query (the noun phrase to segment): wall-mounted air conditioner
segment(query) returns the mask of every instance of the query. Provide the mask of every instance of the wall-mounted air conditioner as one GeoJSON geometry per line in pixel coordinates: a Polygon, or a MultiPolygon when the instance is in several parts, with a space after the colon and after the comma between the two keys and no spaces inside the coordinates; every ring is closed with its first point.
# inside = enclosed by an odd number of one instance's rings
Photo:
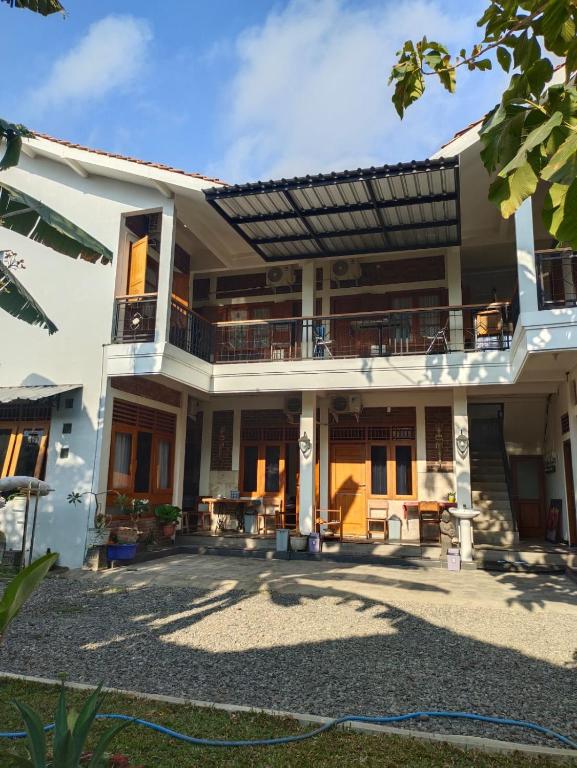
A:
{"type": "Polygon", "coordinates": [[[267,269],[266,276],[266,282],[267,286],[272,287],[288,286],[294,284],[295,280],[295,271],[293,267],[279,266],[272,266],[267,269]]]}
{"type": "Polygon", "coordinates": [[[347,281],[358,280],[361,276],[362,272],[360,263],[356,261],[339,260],[332,263],[331,268],[331,275],[334,280],[340,281],[347,281]]]}
{"type": "Polygon", "coordinates": [[[330,409],[332,413],[337,415],[342,414],[353,414],[358,417],[362,410],[362,403],[360,395],[339,395],[331,398],[330,405],[330,409]]]}

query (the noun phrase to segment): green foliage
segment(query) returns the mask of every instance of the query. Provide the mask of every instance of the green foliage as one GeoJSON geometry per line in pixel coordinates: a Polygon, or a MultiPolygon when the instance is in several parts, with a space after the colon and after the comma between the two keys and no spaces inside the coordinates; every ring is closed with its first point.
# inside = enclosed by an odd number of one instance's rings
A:
{"type": "Polygon", "coordinates": [[[494,175],[488,196],[499,208],[504,218],[511,216],[525,199],[533,194],[540,180],[549,187],[543,219],[549,231],[561,245],[567,244],[577,250],[577,193],[574,186],[577,175],[577,89],[575,83],[577,72],[577,3],[573,0],[488,0],[487,9],[477,24],[484,29],[483,39],[468,52],[463,48],[458,56],[452,56],[444,45],[423,39],[419,42],[407,41],[397,55],[399,59],[392,69],[389,82],[394,84],[393,103],[401,119],[407,108],[424,94],[428,77],[437,78],[450,93],[455,91],[457,70],[461,67],[483,71],[493,67],[493,59],[507,74],[512,70],[511,79],[498,104],[485,116],[480,133],[482,160],[488,172],[494,175]],[[551,55],[560,59],[564,67],[564,81],[552,83],[554,71],[551,55]]]}
{"type": "Polygon", "coordinates": [[[9,582],[0,601],[0,641],[9,625],[58,559],[57,552],[43,556],[25,568],[9,582]]]}
{"type": "Polygon", "coordinates": [[[0,139],[5,140],[6,146],[4,154],[0,160],[0,171],[17,165],[20,157],[22,142],[22,137],[34,137],[33,133],[23,125],[11,123],[0,118],[0,139]]]}
{"type": "Polygon", "coordinates": [[[133,722],[129,720],[118,723],[108,728],[98,741],[88,760],[83,757],[87,751],[87,741],[104,698],[100,686],[92,693],[78,712],[67,706],[65,689],[62,684],[54,719],[55,726],[53,731],[52,754],[48,750],[48,735],[44,730],[41,718],[33,709],[23,702],[14,701],[14,706],[18,709],[26,730],[28,758],[24,758],[9,752],[0,752],[0,757],[10,764],[27,768],[78,768],[82,765],[86,768],[102,768],[108,762],[106,752],[107,748],[114,737],[133,722]]]}
{"type": "Polygon", "coordinates": [[[182,515],[181,509],[177,506],[168,504],[163,504],[155,507],[154,513],[158,520],[163,524],[177,523],[182,515]]]}
{"type": "Polygon", "coordinates": [[[65,13],[65,9],[58,0],[3,0],[13,7],[27,9],[39,14],[45,16],[55,13],[65,13]]]}

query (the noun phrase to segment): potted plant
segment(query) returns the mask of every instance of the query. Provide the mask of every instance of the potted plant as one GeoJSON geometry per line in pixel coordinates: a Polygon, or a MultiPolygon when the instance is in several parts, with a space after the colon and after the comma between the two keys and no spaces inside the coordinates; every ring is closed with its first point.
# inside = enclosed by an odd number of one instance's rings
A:
{"type": "Polygon", "coordinates": [[[107,556],[109,561],[120,560],[131,560],[136,556],[137,544],[140,533],[137,525],[141,515],[145,512],[148,507],[148,500],[132,498],[125,494],[117,494],[117,503],[122,514],[129,517],[131,525],[127,526],[119,526],[112,532],[111,537],[112,543],[107,548],[107,556]]]}
{"type": "Polygon", "coordinates": [[[110,518],[101,508],[99,496],[105,496],[112,491],[105,491],[98,493],[91,491],[87,491],[82,493],[74,492],[69,493],[67,499],[69,503],[75,506],[81,502],[82,497],[86,495],[93,496],[95,501],[95,509],[93,521],[93,525],[88,528],[87,537],[87,548],[89,549],[105,545],[108,541],[110,533],[109,522],[110,524],[110,518]]]}
{"type": "Polygon", "coordinates": [[[154,513],[161,527],[163,536],[169,538],[173,538],[175,534],[177,521],[178,522],[182,515],[181,509],[177,506],[169,504],[162,504],[155,508],[154,513]]]}
{"type": "Polygon", "coordinates": [[[296,529],[290,533],[290,549],[293,551],[297,551],[299,552],[307,550],[308,542],[308,536],[301,533],[299,529],[296,529]]]}

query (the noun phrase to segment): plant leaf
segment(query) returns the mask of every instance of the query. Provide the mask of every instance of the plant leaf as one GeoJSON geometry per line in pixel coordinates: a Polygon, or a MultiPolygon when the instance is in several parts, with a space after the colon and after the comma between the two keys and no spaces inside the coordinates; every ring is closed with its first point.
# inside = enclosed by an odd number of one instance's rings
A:
{"type": "Polygon", "coordinates": [[[25,703],[16,701],[14,704],[18,709],[25,724],[27,735],[27,744],[30,754],[32,762],[36,768],[44,768],[46,761],[46,735],[44,731],[43,724],[36,712],[25,703]]]}
{"type": "Polygon", "coordinates": [[[73,719],[69,719],[69,726],[71,730],[73,755],[75,760],[79,761],[85,747],[89,732],[104,698],[101,692],[101,685],[99,685],[87,699],[78,713],[74,713],[73,719]]]}
{"type": "Polygon", "coordinates": [[[565,199],[568,189],[568,185],[552,184],[545,197],[542,215],[543,221],[548,231],[555,237],[558,229],[564,217],[564,211],[565,199]]]}
{"type": "Polygon", "coordinates": [[[4,592],[0,605],[0,639],[5,632],[8,626],[44,578],[50,569],[56,562],[59,555],[55,553],[51,553],[40,558],[24,569],[10,581],[4,592]]]}
{"type": "Polygon", "coordinates": [[[496,51],[497,60],[504,71],[508,73],[510,69],[512,60],[511,54],[507,48],[503,46],[499,46],[496,51]]]}
{"type": "Polygon", "coordinates": [[[562,184],[570,184],[577,176],[577,132],[571,132],[570,134],[560,146],[543,169],[541,175],[544,180],[562,184]]]}
{"type": "Polygon", "coordinates": [[[499,207],[503,218],[507,219],[515,212],[523,201],[528,197],[533,194],[537,186],[538,178],[530,164],[527,162],[515,170],[505,178],[498,176],[490,186],[489,195],[489,199],[499,207]]]}
{"type": "Polygon", "coordinates": [[[577,247],[577,178],[568,187],[564,198],[563,211],[556,233],[558,240],[562,243],[566,243],[575,248],[577,247]]]}
{"type": "Polygon", "coordinates": [[[66,756],[69,750],[70,734],[68,727],[66,700],[64,684],[61,687],[54,721],[55,725],[53,733],[53,754],[55,765],[65,765],[66,756]]]}
{"type": "Polygon", "coordinates": [[[498,175],[503,178],[516,169],[522,167],[527,161],[527,154],[544,142],[548,137],[554,128],[559,126],[563,120],[563,116],[561,112],[557,111],[547,120],[539,126],[530,132],[513,159],[502,168],[498,175]]]}

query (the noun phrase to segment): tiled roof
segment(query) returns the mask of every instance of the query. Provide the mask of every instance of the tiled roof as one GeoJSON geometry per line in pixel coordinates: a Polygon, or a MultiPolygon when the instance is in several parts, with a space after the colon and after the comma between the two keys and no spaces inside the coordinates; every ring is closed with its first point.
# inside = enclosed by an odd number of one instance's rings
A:
{"type": "Polygon", "coordinates": [[[163,164],[143,160],[128,156],[88,147],[75,143],[40,133],[34,133],[35,137],[59,144],[63,146],[88,152],[102,156],[108,157],[162,170],[183,175],[189,177],[203,180],[222,185],[226,185],[226,182],[216,177],[210,177],[199,173],[186,171],[163,164]]]}

